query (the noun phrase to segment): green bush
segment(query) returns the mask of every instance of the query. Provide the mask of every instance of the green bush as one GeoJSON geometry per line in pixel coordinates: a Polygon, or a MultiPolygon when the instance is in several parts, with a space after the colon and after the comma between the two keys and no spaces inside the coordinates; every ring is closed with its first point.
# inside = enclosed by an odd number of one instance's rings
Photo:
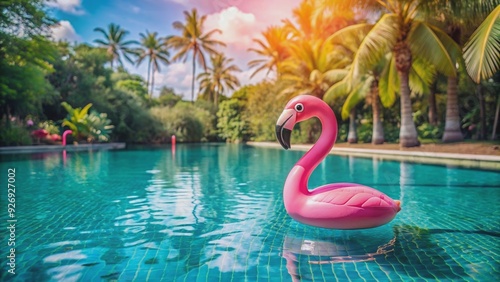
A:
{"type": "Polygon", "coordinates": [[[427,139],[440,140],[442,137],[443,132],[442,128],[438,126],[434,126],[426,122],[417,127],[418,134],[420,138],[427,139]]]}
{"type": "Polygon", "coordinates": [[[217,114],[218,120],[217,127],[219,130],[219,136],[229,142],[243,142],[248,140],[248,126],[241,113],[243,112],[244,106],[243,102],[237,99],[231,99],[221,102],[217,114]]]}
{"type": "Polygon", "coordinates": [[[200,120],[198,116],[203,116],[199,112],[204,110],[196,107],[188,103],[184,103],[180,102],[174,107],[155,107],[150,110],[152,114],[163,126],[163,138],[162,142],[168,142],[170,136],[174,134],[178,142],[198,142],[202,141],[204,130],[205,130],[203,121],[200,120]]]}
{"type": "Polygon", "coordinates": [[[14,124],[9,125],[11,126],[5,126],[0,128],[0,146],[10,146],[31,145],[32,143],[32,139],[29,131],[25,128],[21,126],[14,124]]]}

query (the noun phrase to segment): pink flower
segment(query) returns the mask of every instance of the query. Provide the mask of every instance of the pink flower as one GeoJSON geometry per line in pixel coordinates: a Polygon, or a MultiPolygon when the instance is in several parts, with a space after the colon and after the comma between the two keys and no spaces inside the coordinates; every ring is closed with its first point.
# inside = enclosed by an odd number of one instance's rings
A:
{"type": "Polygon", "coordinates": [[[26,123],[27,125],[27,126],[31,127],[31,126],[35,125],[34,124],[33,120],[29,119],[29,121],[28,119],[26,123]]]}

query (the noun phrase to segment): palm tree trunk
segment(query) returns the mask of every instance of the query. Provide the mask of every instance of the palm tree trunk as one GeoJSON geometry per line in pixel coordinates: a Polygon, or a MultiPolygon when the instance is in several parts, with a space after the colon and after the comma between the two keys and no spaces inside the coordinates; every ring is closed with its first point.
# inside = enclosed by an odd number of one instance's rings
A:
{"type": "Polygon", "coordinates": [[[196,65],[195,61],[196,57],[196,53],[193,53],[192,72],[192,88],[191,86],[192,94],[192,103],[194,103],[194,93],[195,77],[195,69],[196,65]]]}
{"type": "Polygon", "coordinates": [[[497,99],[497,103],[495,115],[493,128],[491,138],[491,140],[495,140],[496,136],[496,132],[498,124],[499,117],[500,111],[500,95],[498,95],[497,99]]]}
{"type": "Polygon", "coordinates": [[[458,100],[457,87],[458,81],[456,76],[454,77],[450,76],[448,77],[447,96],[447,106],[446,113],[445,128],[444,133],[442,139],[443,142],[456,142],[463,141],[463,136],[461,130],[461,126],[458,107],[458,100]]]}
{"type": "Polygon", "coordinates": [[[152,94],[149,93],[151,93],[150,90],[150,81],[151,65],[151,58],[148,62],[148,66],[147,83],[147,89],[150,99],[151,99],[152,94]]]}
{"type": "Polygon", "coordinates": [[[479,139],[480,140],[484,140],[486,137],[486,114],[484,97],[482,89],[481,84],[478,84],[476,90],[477,88],[477,93],[479,101],[480,119],[479,139]]]}
{"type": "Polygon", "coordinates": [[[352,110],[351,108],[349,119],[349,126],[348,139],[348,143],[357,143],[358,141],[356,129],[356,123],[355,119],[356,115],[356,111],[354,107],[352,110]]]}
{"type": "Polygon", "coordinates": [[[409,77],[408,73],[398,71],[398,75],[400,80],[401,106],[401,125],[399,139],[400,137],[400,147],[414,147],[420,145],[418,138],[418,134],[413,120],[410,94],[409,83],[409,77]]]}
{"type": "Polygon", "coordinates": [[[419,146],[418,134],[413,120],[409,84],[409,73],[412,62],[412,56],[411,51],[407,43],[402,40],[395,45],[394,50],[397,71],[400,83],[401,123],[399,139],[401,147],[412,147],[419,146]]]}
{"type": "Polygon", "coordinates": [[[151,96],[149,97],[152,97],[154,92],[154,81],[155,69],[154,66],[152,70],[151,83],[151,96]]]}
{"type": "Polygon", "coordinates": [[[214,104],[216,107],[217,109],[218,107],[218,103],[219,89],[217,85],[215,90],[215,87],[214,90],[214,104]]]}
{"type": "Polygon", "coordinates": [[[372,83],[371,88],[372,103],[373,121],[372,144],[383,144],[384,142],[384,132],[382,123],[380,115],[379,92],[378,84],[378,80],[374,80],[372,83]]]}
{"type": "Polygon", "coordinates": [[[436,101],[437,81],[435,80],[431,86],[429,95],[428,100],[429,106],[428,115],[429,123],[434,126],[437,126],[438,122],[437,110],[436,101]]]}

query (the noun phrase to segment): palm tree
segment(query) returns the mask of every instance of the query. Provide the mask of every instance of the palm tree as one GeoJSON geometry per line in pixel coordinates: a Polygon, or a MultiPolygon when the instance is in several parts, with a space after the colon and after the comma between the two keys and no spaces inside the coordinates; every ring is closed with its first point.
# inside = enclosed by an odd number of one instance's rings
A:
{"type": "MultiPolygon", "coordinates": [[[[498,0],[479,1],[457,0],[446,0],[444,1],[423,1],[423,7],[432,19],[443,25],[448,34],[459,46],[463,46],[462,34],[471,32],[470,28],[479,25],[480,21],[485,18],[490,11],[499,4],[498,0]],[[436,14],[436,10],[441,12],[436,14]]],[[[459,113],[457,88],[458,90],[458,80],[456,76],[448,76],[447,93],[447,101],[445,127],[444,133],[442,138],[443,142],[454,142],[463,140],[463,136],[461,130],[461,125],[459,113]]]]}
{"type": "Polygon", "coordinates": [[[125,37],[127,36],[129,32],[123,29],[118,25],[111,23],[108,27],[107,31],[102,28],[95,28],[94,31],[102,33],[105,39],[97,39],[93,41],[99,44],[106,49],[109,56],[111,60],[111,68],[115,67],[114,66],[114,62],[117,61],[123,67],[123,63],[120,56],[126,57],[124,58],[131,63],[134,61],[129,57],[130,54],[134,55],[135,52],[130,46],[134,44],[138,44],[138,42],[133,40],[125,41],[125,37]]]}
{"type": "Polygon", "coordinates": [[[160,63],[168,64],[170,63],[168,59],[169,55],[165,42],[164,43],[162,39],[158,38],[158,33],[156,32],[151,33],[147,30],[146,34],[140,33],[142,47],[139,51],[137,62],[137,65],[140,65],[146,58],[148,61],[147,86],[149,95],[151,99],[154,91],[154,74],[158,71],[160,71],[160,63]],[[151,91],[149,87],[151,84],[151,89],[151,91]],[[151,83],[150,85],[150,77],[151,79],[151,83]]]}
{"type": "Polygon", "coordinates": [[[323,99],[325,93],[333,83],[337,82],[345,76],[345,71],[342,69],[347,62],[341,50],[337,49],[331,44],[323,40],[310,41],[308,40],[301,40],[289,43],[290,52],[291,56],[282,64],[282,74],[281,78],[285,81],[290,82],[290,85],[283,90],[281,94],[289,98],[296,96],[303,93],[308,93],[317,97],[323,99]]]}
{"type": "Polygon", "coordinates": [[[267,70],[266,76],[272,71],[274,70],[278,77],[281,73],[281,65],[285,59],[289,57],[290,55],[288,48],[287,43],[291,36],[290,32],[289,32],[282,27],[272,26],[265,30],[262,34],[264,38],[264,41],[259,39],[252,39],[260,47],[256,48],[250,48],[247,50],[256,53],[260,56],[265,58],[261,59],[257,59],[253,60],[248,63],[248,67],[257,67],[257,69],[252,73],[251,78],[261,71],[268,69],[267,70]]]}
{"type": "Polygon", "coordinates": [[[233,90],[240,85],[239,81],[237,77],[232,74],[235,72],[240,72],[241,70],[235,65],[230,63],[234,60],[227,58],[221,54],[216,54],[211,57],[211,67],[208,68],[206,72],[200,74],[197,79],[200,80],[200,90],[205,92],[212,96],[213,94],[212,100],[215,106],[218,107],[218,101],[219,95],[223,94],[227,90],[233,90]]]}
{"type": "Polygon", "coordinates": [[[206,15],[200,17],[196,9],[194,7],[189,14],[189,12],[184,10],[185,23],[177,21],[173,23],[173,28],[181,32],[181,35],[173,36],[169,37],[167,41],[169,46],[179,51],[171,59],[175,61],[183,58],[185,63],[190,52],[192,57],[192,100],[194,103],[194,88],[196,68],[196,62],[197,60],[206,71],[207,67],[205,57],[205,52],[213,55],[217,53],[216,49],[216,45],[225,46],[224,43],[214,39],[211,37],[217,32],[221,33],[220,29],[214,29],[205,33],[204,30],[204,24],[206,19],[206,15]]]}
{"type": "Polygon", "coordinates": [[[437,70],[449,76],[456,76],[455,64],[458,46],[445,32],[419,19],[419,7],[421,0],[382,0],[372,1],[366,0],[350,1],[327,0],[324,2],[332,6],[341,4],[364,7],[376,5],[385,12],[369,32],[359,47],[350,70],[355,78],[366,70],[370,70],[387,52],[392,52],[400,84],[399,88],[401,111],[400,146],[405,147],[420,146],[418,136],[412,114],[409,81],[410,71],[414,57],[419,57],[435,66],[437,70]]]}
{"type": "Polygon", "coordinates": [[[288,19],[283,20],[284,28],[288,30],[292,33],[294,38],[300,38],[303,40],[311,40],[326,39],[335,32],[349,25],[354,23],[354,13],[348,9],[337,9],[326,12],[319,13],[321,6],[318,1],[312,0],[305,0],[300,3],[298,7],[292,10],[292,15],[297,25],[288,19]]]}
{"type": "MultiPolygon", "coordinates": [[[[500,70],[500,44],[498,40],[500,37],[500,4],[492,11],[475,31],[465,45],[464,50],[464,56],[467,70],[473,81],[479,84],[482,79],[487,79],[491,77],[500,70]]],[[[500,96],[497,97],[497,106],[495,115],[492,135],[491,139],[495,139],[500,111],[500,96]]]]}

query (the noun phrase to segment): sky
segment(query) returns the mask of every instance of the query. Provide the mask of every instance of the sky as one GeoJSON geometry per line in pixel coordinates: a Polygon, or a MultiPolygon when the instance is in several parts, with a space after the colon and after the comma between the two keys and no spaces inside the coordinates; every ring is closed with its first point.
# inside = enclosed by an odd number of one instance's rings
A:
{"type": "MultiPolygon", "coordinates": [[[[247,63],[258,57],[252,52],[248,52],[247,48],[256,47],[253,38],[261,38],[261,32],[271,25],[279,25],[283,19],[287,18],[291,19],[291,12],[293,8],[297,7],[301,0],[128,0],[48,0],[47,5],[51,14],[59,21],[58,25],[52,29],[54,40],[66,40],[70,42],[86,43],[97,46],[93,41],[101,37],[100,33],[93,31],[97,27],[106,28],[111,23],[118,24],[124,29],[130,32],[126,39],[133,40],[139,40],[139,34],[147,31],[156,32],[161,36],[178,35],[179,33],[173,29],[172,22],[177,21],[185,22],[183,11],[189,11],[193,8],[197,9],[201,15],[207,15],[205,30],[220,29],[223,34],[218,34],[214,37],[228,45],[220,49],[228,58],[233,58],[235,64],[243,71],[236,74],[242,85],[256,83],[265,78],[265,71],[250,79],[253,69],[248,68],[247,63]]],[[[190,61],[185,62],[181,61],[173,62],[169,66],[162,65],[159,73],[155,74],[155,95],[158,95],[158,89],[164,85],[174,88],[175,92],[184,96],[187,101],[191,99],[191,85],[192,71],[190,61]]],[[[138,67],[126,62],[125,67],[129,72],[141,75],[146,79],[147,69],[147,62],[138,67]]],[[[171,50],[171,56],[176,52],[171,50]]]]}

